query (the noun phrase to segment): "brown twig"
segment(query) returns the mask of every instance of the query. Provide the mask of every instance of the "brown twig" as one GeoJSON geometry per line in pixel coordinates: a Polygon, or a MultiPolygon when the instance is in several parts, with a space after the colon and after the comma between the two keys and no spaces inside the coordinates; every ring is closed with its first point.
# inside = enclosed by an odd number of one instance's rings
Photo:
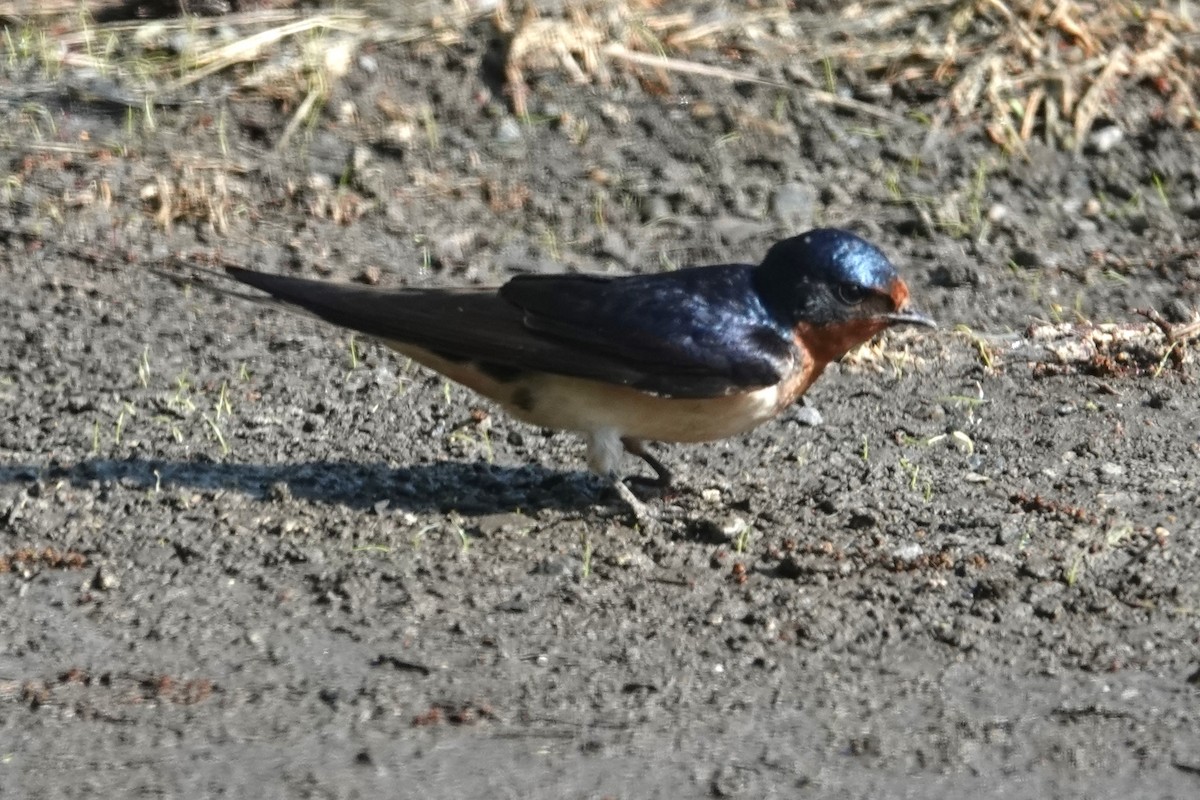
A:
{"type": "Polygon", "coordinates": [[[1163,333],[1169,345],[1178,344],[1185,344],[1194,338],[1200,337],[1200,319],[1187,323],[1176,325],[1170,324],[1157,310],[1150,308],[1134,309],[1134,313],[1144,317],[1156,325],[1163,333]]]}

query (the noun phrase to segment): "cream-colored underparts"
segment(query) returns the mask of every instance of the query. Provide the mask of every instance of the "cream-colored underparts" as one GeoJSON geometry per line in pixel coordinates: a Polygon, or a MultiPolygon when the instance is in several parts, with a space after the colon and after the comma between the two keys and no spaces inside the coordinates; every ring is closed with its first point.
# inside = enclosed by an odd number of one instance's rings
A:
{"type": "Polygon", "coordinates": [[[747,432],[769,420],[798,397],[811,381],[808,374],[776,385],[718,397],[693,399],[660,397],[627,387],[567,376],[538,373],[509,382],[496,381],[467,362],[453,362],[424,349],[400,343],[389,343],[395,350],[498,403],[513,417],[533,425],[583,434],[589,445],[589,467],[602,474],[615,473],[623,451],[622,438],[667,442],[699,442],[715,440],[747,432]]]}

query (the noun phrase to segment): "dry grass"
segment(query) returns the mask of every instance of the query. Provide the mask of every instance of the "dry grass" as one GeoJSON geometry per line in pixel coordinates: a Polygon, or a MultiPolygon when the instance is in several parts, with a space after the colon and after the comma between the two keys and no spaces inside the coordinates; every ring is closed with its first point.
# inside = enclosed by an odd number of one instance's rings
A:
{"type": "Polygon", "coordinates": [[[683,3],[627,0],[623,2],[576,2],[566,16],[549,19],[536,14],[529,3],[519,12],[499,12],[496,25],[507,37],[506,75],[517,114],[526,111],[526,74],[538,70],[559,69],[578,83],[608,83],[613,61],[633,71],[644,86],[659,95],[671,92],[670,72],[782,85],[774,65],[790,64],[790,81],[810,98],[889,120],[898,115],[870,103],[837,95],[835,69],[857,76],[855,90],[868,96],[909,91],[941,99],[941,122],[951,117],[979,121],[996,144],[1017,150],[1037,134],[1053,145],[1080,148],[1098,119],[1107,118],[1128,128],[1137,127],[1138,108],[1120,104],[1128,88],[1143,84],[1162,100],[1150,113],[1170,123],[1200,126],[1194,87],[1200,86],[1200,39],[1187,2],[1076,2],[1069,0],[920,0],[849,3],[835,16],[788,11],[783,4],[762,3],[759,10],[704,17],[683,3]],[[714,60],[740,65],[735,69],[712,64],[714,60]],[[702,50],[704,61],[687,60],[702,50]]]}
{"type": "Polygon", "coordinates": [[[177,223],[198,225],[219,233],[225,233],[228,229],[230,216],[239,212],[243,190],[233,175],[231,166],[222,162],[210,165],[196,165],[190,164],[174,167],[173,178],[161,172],[154,182],[143,187],[139,195],[159,226],[167,230],[177,223]]]}
{"type": "Polygon", "coordinates": [[[1092,323],[1088,322],[1035,324],[1027,332],[1027,340],[1042,349],[1050,358],[1033,362],[1035,375],[1084,374],[1102,378],[1146,376],[1157,377],[1167,368],[1182,369],[1196,358],[1190,346],[1200,335],[1200,314],[1192,322],[1180,325],[1170,325],[1154,311],[1142,311],[1148,321],[1144,323],[1092,323]]]}
{"type": "Polygon", "coordinates": [[[1119,105],[1122,93],[1134,84],[1147,83],[1163,100],[1161,113],[1169,122],[1197,124],[1199,120],[1194,89],[1200,79],[1200,62],[1196,50],[1196,26],[1187,13],[1188,4],[1179,2],[1134,3],[1027,0],[981,0],[955,15],[945,37],[943,57],[933,71],[935,77],[950,81],[950,107],[961,117],[984,111],[989,135],[999,144],[1018,147],[1039,131],[1048,142],[1080,147],[1098,119],[1105,116],[1127,126],[1119,105]]]}
{"type": "Polygon", "coordinates": [[[918,371],[926,366],[926,359],[914,351],[914,346],[929,336],[913,330],[893,329],[878,336],[851,351],[844,356],[841,363],[846,367],[881,372],[890,372],[897,377],[901,377],[907,372],[918,371]]]}
{"type": "Polygon", "coordinates": [[[1135,129],[1148,114],[1174,124],[1200,125],[1195,93],[1200,81],[1197,25],[1189,15],[1190,2],[1162,0],[1147,3],[1062,0],[859,0],[832,14],[817,15],[789,8],[783,1],[698,9],[678,0],[574,0],[555,13],[539,13],[534,1],[508,0],[489,12],[476,12],[477,4],[461,1],[397,6],[402,22],[363,11],[260,11],[206,18],[162,19],[95,25],[82,13],[7,25],[4,32],[9,59],[40,58],[50,75],[84,71],[100,74],[123,88],[111,98],[131,106],[184,99],[190,86],[218,73],[231,75],[224,85],[265,94],[291,106],[294,116],[284,141],[315,112],[365,43],[393,42],[416,47],[451,47],[470,37],[494,35],[501,41],[504,76],[514,113],[528,115],[531,78],[553,72],[578,83],[607,87],[617,70],[635,79],[650,95],[669,96],[678,90],[674,76],[767,84],[801,92],[806,99],[894,122],[905,112],[904,103],[934,104],[921,115],[941,124],[980,124],[997,144],[1017,150],[1035,136],[1059,146],[1080,147],[1099,119],[1135,129]],[[1121,103],[1133,86],[1147,87],[1152,104],[1121,103]],[[837,91],[849,82],[856,97],[837,91]]]}
{"type": "Polygon", "coordinates": [[[770,24],[787,16],[783,10],[744,12],[719,21],[705,23],[698,20],[694,11],[651,13],[661,4],[652,0],[628,0],[624,2],[576,3],[564,17],[543,17],[532,2],[522,3],[519,12],[502,3],[494,16],[495,26],[506,40],[505,76],[516,115],[527,116],[527,94],[526,72],[559,69],[578,85],[596,82],[606,86],[610,80],[609,62],[618,62],[633,70],[644,88],[655,96],[671,92],[670,73],[684,73],[723,80],[770,84],[775,82],[752,71],[718,66],[678,57],[696,48],[726,48],[725,55],[740,59],[744,51],[736,42],[767,37],[770,24]]]}

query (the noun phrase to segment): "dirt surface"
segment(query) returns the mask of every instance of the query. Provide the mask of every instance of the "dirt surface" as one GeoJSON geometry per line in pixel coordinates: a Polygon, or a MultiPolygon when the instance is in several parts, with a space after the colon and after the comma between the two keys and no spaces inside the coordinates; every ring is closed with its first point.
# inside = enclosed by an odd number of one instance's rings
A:
{"type": "Polygon", "coordinates": [[[39,85],[10,58],[0,90],[5,181],[0,220],[0,797],[47,797],[1194,797],[1200,790],[1200,396],[1193,356],[1176,361],[1156,328],[1132,310],[1152,306],[1176,324],[1191,319],[1200,282],[1200,152],[1195,132],[1158,122],[1150,88],[1120,98],[1146,112],[1072,153],[1030,141],[1026,153],[1004,154],[976,123],[937,119],[939,100],[880,93],[852,70],[834,73],[840,96],[862,98],[886,117],[817,101],[767,58],[741,65],[786,87],[682,75],[613,67],[608,84],[574,85],[561,70],[528,71],[528,118],[513,117],[486,18],[463,41],[446,45],[381,44],[356,50],[325,102],[278,148],[298,103],[223,89],[227,74],[197,84],[204,102],[139,110],[39,85]],[[413,286],[492,284],[525,270],[646,271],[760,257],[772,241],[818,224],[851,228],[891,254],[940,331],[888,337],[831,368],[801,405],[749,436],[708,445],[659,449],[679,478],[656,531],[641,531],[583,465],[581,443],[506,420],[470,394],[347,332],[156,276],[223,259],[290,274],[413,286]]]}

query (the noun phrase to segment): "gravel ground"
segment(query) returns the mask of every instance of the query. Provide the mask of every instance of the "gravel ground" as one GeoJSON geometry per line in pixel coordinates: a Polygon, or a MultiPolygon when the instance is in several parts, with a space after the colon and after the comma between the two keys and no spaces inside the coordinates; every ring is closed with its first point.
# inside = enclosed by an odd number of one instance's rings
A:
{"type": "MultiPolygon", "coordinates": [[[[313,120],[276,149],[296,107],[255,92],[155,111],[155,130],[131,123],[129,109],[57,91],[32,99],[11,61],[0,84],[5,185],[0,214],[0,797],[109,797],[1194,797],[1200,789],[1200,391],[1191,354],[1177,362],[1137,307],[1157,308],[1173,324],[1191,319],[1200,282],[1200,161],[1196,133],[1155,122],[1153,92],[1122,98],[1147,109],[1141,125],[1101,125],[1078,154],[1031,142],[1025,155],[1004,155],[977,125],[924,123],[938,102],[874,96],[851,75],[837,77],[845,96],[866,97],[887,119],[814,101],[806,91],[673,73],[668,94],[618,68],[607,85],[576,86],[554,70],[530,76],[528,120],[511,115],[484,20],[464,42],[434,48],[381,44],[358,53],[313,120]],[[771,242],[818,224],[855,229],[891,254],[940,331],[892,335],[831,368],[801,405],[751,435],[709,445],[661,448],[681,488],[660,502],[661,529],[641,532],[584,466],[579,442],[507,420],[472,395],[347,332],[159,277],[184,262],[229,260],[269,271],[406,286],[494,284],[522,271],[638,272],[761,257],[771,242]]],[[[202,90],[221,98],[219,75],[202,90]]]]}

